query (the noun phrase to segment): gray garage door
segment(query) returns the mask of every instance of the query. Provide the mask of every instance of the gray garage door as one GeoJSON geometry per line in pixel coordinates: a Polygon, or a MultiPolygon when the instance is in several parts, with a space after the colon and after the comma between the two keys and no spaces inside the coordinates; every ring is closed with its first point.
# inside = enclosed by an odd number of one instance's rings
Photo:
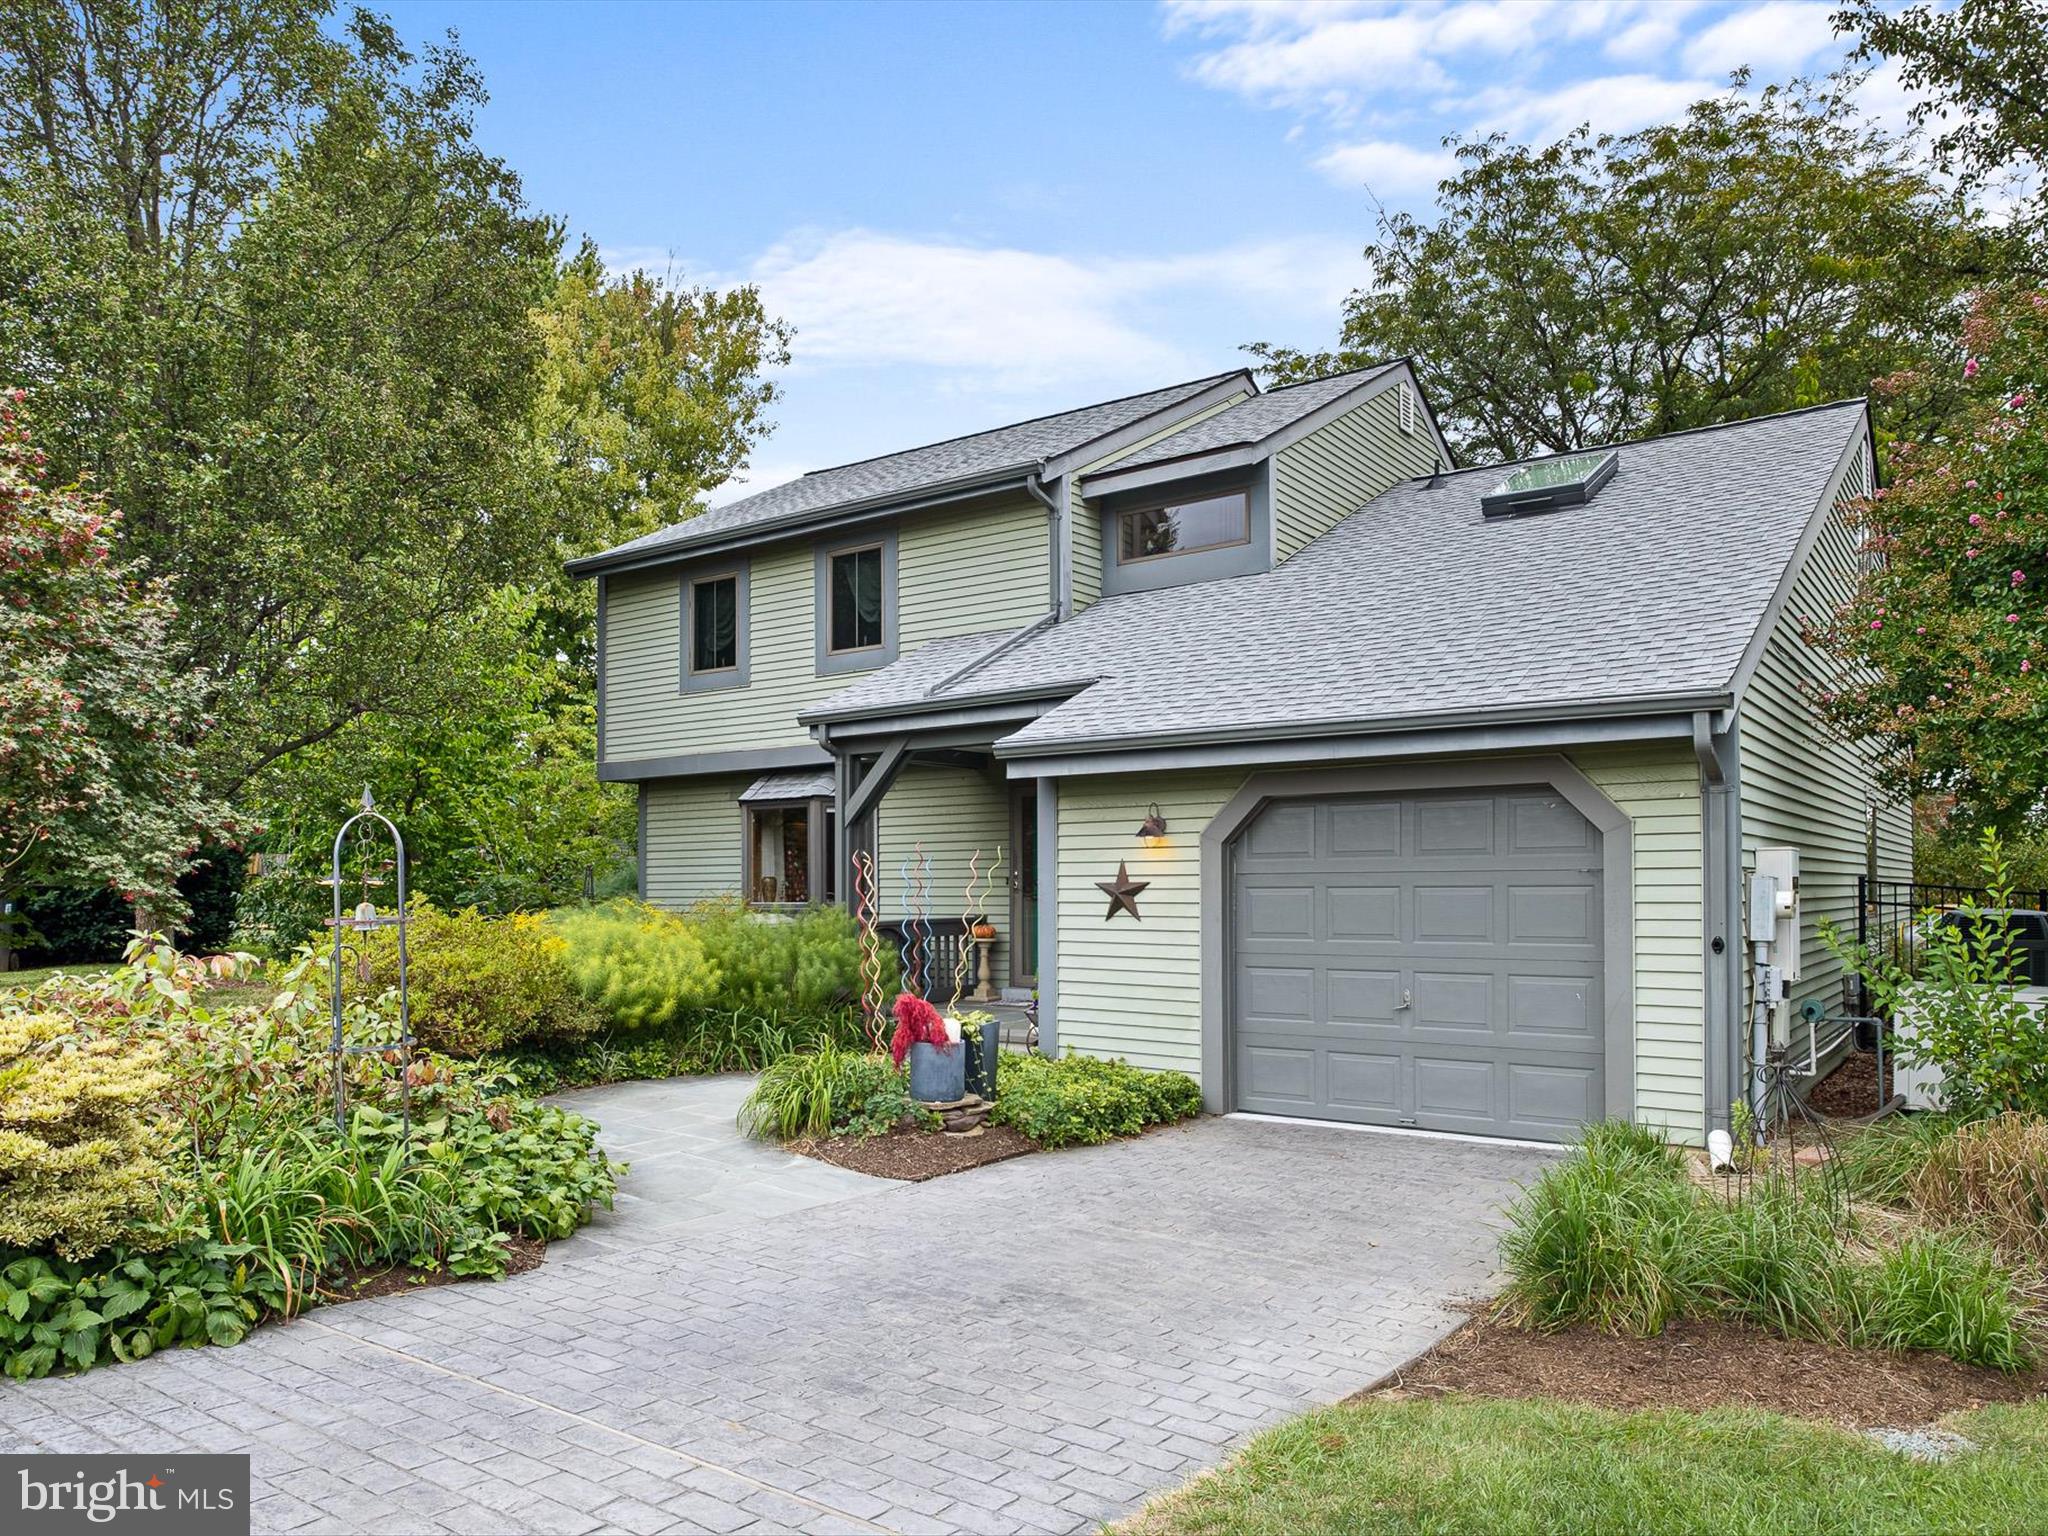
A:
{"type": "Polygon", "coordinates": [[[1233,1026],[1239,1107],[1256,1112],[1556,1140],[1603,1112],[1601,836],[1569,802],[1551,791],[1519,792],[1279,802],[1262,811],[1239,839],[1233,859],[1233,1026]]]}

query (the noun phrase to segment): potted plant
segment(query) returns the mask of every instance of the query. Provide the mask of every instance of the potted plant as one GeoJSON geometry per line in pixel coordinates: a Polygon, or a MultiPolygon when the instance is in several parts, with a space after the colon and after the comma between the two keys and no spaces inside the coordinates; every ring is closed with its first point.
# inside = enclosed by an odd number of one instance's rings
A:
{"type": "Polygon", "coordinates": [[[898,997],[893,1010],[897,1023],[891,1042],[891,1056],[899,1069],[908,1063],[910,1097],[924,1103],[953,1103],[965,1097],[966,1052],[961,1046],[958,1024],[945,1020],[928,1001],[906,992],[898,997]]]}

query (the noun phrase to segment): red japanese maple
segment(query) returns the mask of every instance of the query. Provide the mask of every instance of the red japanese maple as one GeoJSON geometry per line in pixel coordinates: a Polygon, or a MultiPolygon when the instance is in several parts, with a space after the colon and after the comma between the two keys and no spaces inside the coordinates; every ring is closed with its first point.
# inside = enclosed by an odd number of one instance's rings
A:
{"type": "Polygon", "coordinates": [[[901,1069],[911,1046],[916,1043],[927,1043],[942,1050],[949,1049],[954,1043],[949,1039],[942,1017],[934,1007],[922,998],[909,993],[899,995],[893,1010],[897,1023],[891,1039],[891,1054],[895,1065],[901,1069]]]}

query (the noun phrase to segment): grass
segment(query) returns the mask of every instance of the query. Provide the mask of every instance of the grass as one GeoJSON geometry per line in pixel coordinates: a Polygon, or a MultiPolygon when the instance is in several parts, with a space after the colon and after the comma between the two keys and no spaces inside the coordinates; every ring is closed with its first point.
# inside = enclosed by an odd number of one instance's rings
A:
{"type": "MultiPolygon", "coordinates": [[[[1784,1336],[1830,1343],[1938,1350],[1964,1362],[2013,1372],[2031,1366],[2037,1351],[2023,1275],[2004,1265],[1983,1238],[1967,1228],[1898,1238],[1860,1228],[1832,1207],[1816,1181],[1764,1180],[1733,1204],[1687,1180],[1680,1155],[1627,1126],[1594,1126],[1571,1158],[1547,1168],[1511,1208],[1501,1251],[1508,1278],[1500,1314],[1514,1325],[1546,1330],[1582,1323],[1639,1336],[1653,1336],[1679,1316],[1747,1322],[1784,1336]]],[[[1889,1143],[1879,1165],[1888,1183],[1897,1158],[1889,1143]]]]}
{"type": "Polygon", "coordinates": [[[1843,1431],[1752,1411],[1614,1413],[1563,1404],[1450,1398],[1436,1401],[1374,1402],[1313,1413],[1262,1435],[1216,1474],[1199,1478],[1119,1528],[1130,1536],[1369,1536],[1376,1534],[1527,1536],[1611,1530],[1637,1536],[1780,1536],[1903,1536],[1907,1533],[2012,1533],[2048,1531],[2048,1404],[1986,1409],[1950,1421],[1980,1449],[1944,1463],[1919,1463],[1843,1431]]]}
{"type": "Polygon", "coordinates": [[[119,968],[117,962],[64,965],[0,972],[0,989],[33,987],[60,973],[80,977],[101,975],[119,968]]]}

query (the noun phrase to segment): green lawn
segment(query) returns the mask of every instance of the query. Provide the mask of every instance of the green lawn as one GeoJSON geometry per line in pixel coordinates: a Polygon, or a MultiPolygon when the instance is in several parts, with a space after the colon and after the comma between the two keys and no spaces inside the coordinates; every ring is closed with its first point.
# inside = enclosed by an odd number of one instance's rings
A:
{"type": "Polygon", "coordinates": [[[2048,1533],[2048,1403],[1987,1409],[1952,1420],[1949,1427],[1979,1443],[1978,1452],[1938,1464],[1916,1462],[1848,1433],[1750,1411],[1615,1413],[1555,1403],[1452,1399],[1376,1403],[1321,1411],[1269,1431],[1214,1475],[1197,1479],[1121,1528],[1132,1536],[1365,1536],[1369,1533],[1496,1536],[1535,1533],[1627,1532],[1629,1536],[1878,1536],[1882,1533],[2048,1533]]]}
{"type": "Polygon", "coordinates": [[[113,963],[87,963],[0,972],[0,988],[29,987],[36,985],[61,971],[74,976],[98,975],[117,968],[113,963]]]}

